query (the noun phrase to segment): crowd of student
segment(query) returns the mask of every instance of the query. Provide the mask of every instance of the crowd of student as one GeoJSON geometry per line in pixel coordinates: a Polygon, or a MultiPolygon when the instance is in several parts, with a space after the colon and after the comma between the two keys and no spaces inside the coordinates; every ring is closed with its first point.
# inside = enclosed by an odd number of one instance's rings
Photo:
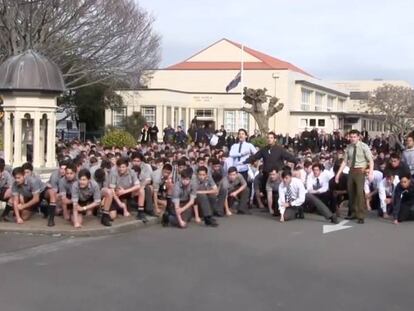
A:
{"type": "Polygon", "coordinates": [[[337,148],[312,147],[312,145],[297,150],[289,144],[278,143],[278,136],[272,132],[267,134],[267,146],[260,149],[253,146],[248,140],[247,131],[239,129],[237,141],[228,147],[218,144],[211,146],[208,141],[190,145],[172,142],[154,143],[150,141],[139,144],[136,148],[104,148],[98,144],[74,142],[66,143],[60,142],[57,146],[58,168],[52,173],[48,182],[44,183],[34,172],[30,163],[11,169],[0,158],[0,200],[7,203],[1,217],[2,221],[14,221],[19,224],[29,221],[34,213],[43,213],[48,226],[55,226],[54,217],[62,217],[79,229],[83,225],[83,217],[100,217],[101,224],[108,227],[119,217],[131,217],[132,212],[140,221],[147,222],[147,216],[160,216],[163,226],[176,226],[184,229],[192,219],[197,223],[216,228],[218,217],[229,217],[234,213],[248,216],[253,208],[258,208],[283,221],[304,218],[305,213],[318,213],[332,223],[338,223],[340,203],[349,200],[349,219],[357,218],[359,223],[363,223],[367,211],[377,209],[379,217],[390,218],[396,223],[411,219],[414,205],[414,185],[410,177],[414,174],[414,134],[406,136],[406,147],[401,156],[393,149],[384,150],[374,145],[369,146],[361,141],[365,137],[355,130],[343,138],[344,144],[337,148]]]}

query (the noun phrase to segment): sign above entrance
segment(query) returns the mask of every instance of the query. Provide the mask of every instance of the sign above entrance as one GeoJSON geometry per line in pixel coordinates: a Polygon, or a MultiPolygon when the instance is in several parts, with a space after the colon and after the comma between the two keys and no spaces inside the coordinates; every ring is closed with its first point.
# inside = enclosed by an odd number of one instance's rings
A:
{"type": "Polygon", "coordinates": [[[194,102],[198,103],[205,102],[211,102],[213,97],[211,96],[193,96],[193,98],[194,102]]]}

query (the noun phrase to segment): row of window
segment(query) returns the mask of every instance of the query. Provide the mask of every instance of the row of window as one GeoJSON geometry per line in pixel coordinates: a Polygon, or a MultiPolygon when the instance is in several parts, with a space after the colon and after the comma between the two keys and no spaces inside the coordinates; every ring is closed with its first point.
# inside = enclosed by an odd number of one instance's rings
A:
{"type": "Polygon", "coordinates": [[[384,123],[384,122],[376,120],[369,120],[363,119],[362,122],[362,128],[368,130],[366,131],[371,131],[384,132],[388,130],[387,126],[384,123]]]}
{"type": "MultiPolygon", "coordinates": [[[[336,97],[317,92],[303,88],[301,90],[302,94],[301,109],[303,111],[335,111],[335,103],[336,97]],[[312,97],[315,92],[314,101],[312,97]]],[[[337,102],[337,107],[336,111],[344,111],[345,105],[345,100],[338,97],[337,102]]]]}
{"type": "Polygon", "coordinates": [[[325,119],[307,118],[301,118],[300,121],[300,128],[304,129],[305,128],[314,128],[312,127],[324,128],[326,123],[326,121],[325,119]]]}
{"type": "MultiPolygon", "coordinates": [[[[231,110],[224,110],[224,120],[223,124],[226,130],[230,132],[236,132],[240,128],[249,129],[249,114],[245,112],[241,111],[231,110]]],[[[112,115],[113,116],[112,123],[114,127],[120,127],[124,121],[127,115],[126,106],[117,110],[113,110],[112,115]]],[[[141,106],[141,113],[148,123],[156,124],[156,107],[152,106],[141,106]]],[[[179,116],[179,108],[174,108],[173,120],[171,120],[171,107],[167,107],[167,117],[166,115],[167,124],[172,124],[174,126],[178,125],[181,120],[178,120],[179,116]]],[[[214,117],[213,109],[195,109],[195,115],[200,118],[206,117],[210,118],[214,117]]],[[[182,116],[185,123],[186,108],[182,108],[182,116]]],[[[220,127],[216,124],[216,128],[220,127]]]]}

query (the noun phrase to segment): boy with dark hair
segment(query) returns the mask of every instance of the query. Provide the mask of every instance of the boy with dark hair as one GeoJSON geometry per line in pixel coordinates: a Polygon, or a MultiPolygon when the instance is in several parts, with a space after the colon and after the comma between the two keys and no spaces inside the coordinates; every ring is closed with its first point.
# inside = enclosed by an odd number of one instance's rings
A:
{"type": "MultiPolygon", "coordinates": [[[[44,183],[43,183],[39,177],[33,174],[33,166],[29,163],[24,163],[21,168],[24,173],[23,180],[19,179],[20,183],[18,183],[16,178],[13,173],[15,180],[14,186],[12,188],[14,198],[13,205],[16,217],[17,223],[23,223],[24,218],[20,217],[20,211],[37,209],[44,199],[48,202],[48,209],[41,212],[49,219],[47,225],[50,227],[55,225],[54,220],[56,209],[56,193],[44,183]]],[[[30,216],[26,219],[30,218],[31,214],[27,213],[22,213],[30,216]]]]}
{"type": "Polygon", "coordinates": [[[226,202],[231,209],[237,201],[237,214],[241,215],[250,214],[252,213],[248,209],[249,194],[246,181],[242,175],[242,174],[238,173],[237,168],[233,166],[228,169],[228,174],[226,178],[223,182],[223,186],[227,192],[227,198],[226,202]]]}
{"type": "Polygon", "coordinates": [[[224,216],[218,213],[216,209],[216,203],[217,199],[218,189],[215,183],[212,178],[208,176],[208,168],[202,166],[197,169],[197,174],[196,178],[193,182],[193,185],[196,190],[196,202],[198,209],[195,209],[196,215],[196,223],[202,222],[198,214],[198,210],[200,210],[204,219],[205,225],[208,226],[214,227],[218,226],[215,220],[212,216],[213,210],[220,216],[224,216]]]}
{"type": "Polygon", "coordinates": [[[303,205],[305,201],[306,195],[306,190],[303,183],[300,179],[292,177],[292,173],[291,170],[284,169],[281,175],[283,182],[280,183],[279,188],[279,201],[280,221],[282,222],[290,220],[297,218],[303,218],[303,205]]]}
{"type": "Polygon", "coordinates": [[[394,224],[398,224],[401,222],[414,219],[414,213],[413,209],[414,203],[414,185],[411,179],[411,173],[406,173],[405,175],[401,175],[399,184],[396,187],[393,196],[393,212],[394,224]]]}
{"type": "Polygon", "coordinates": [[[114,198],[111,210],[115,210],[119,213],[123,213],[126,217],[130,215],[127,204],[128,200],[134,200],[138,205],[138,212],[137,219],[141,220],[145,223],[148,222],[144,212],[143,201],[139,200],[140,190],[141,186],[136,174],[129,166],[129,160],[126,158],[121,158],[117,160],[116,171],[111,171],[110,178],[110,188],[113,189],[114,194],[114,198]]]}
{"type": "Polygon", "coordinates": [[[4,159],[0,158],[0,201],[6,202],[6,205],[4,210],[0,218],[4,221],[9,221],[8,217],[10,212],[13,208],[12,192],[11,189],[14,181],[12,175],[6,170],[5,169],[5,163],[4,159]]]}
{"type": "Polygon", "coordinates": [[[59,193],[60,201],[62,206],[63,214],[64,219],[70,221],[71,218],[69,210],[73,209],[72,198],[72,187],[76,179],[76,166],[72,163],[66,165],[65,172],[65,176],[59,180],[59,193]]]}
{"type": "Polygon", "coordinates": [[[73,224],[75,228],[81,228],[83,220],[83,216],[89,215],[93,214],[94,209],[98,208],[101,202],[101,192],[98,185],[95,181],[91,179],[91,175],[88,169],[81,169],[78,174],[78,180],[73,184],[71,192],[72,192],[73,214],[73,224]]]}
{"type": "Polygon", "coordinates": [[[154,205],[156,206],[157,214],[161,215],[166,211],[167,205],[171,204],[171,197],[174,187],[172,180],[172,165],[167,163],[162,167],[160,175],[154,176],[153,180],[154,196],[154,205]]]}
{"type": "Polygon", "coordinates": [[[144,156],[138,152],[134,152],[131,156],[132,168],[139,168],[139,173],[136,173],[140,183],[139,197],[138,200],[138,208],[143,208],[146,213],[151,216],[154,216],[154,209],[152,200],[153,192],[151,187],[152,177],[152,166],[144,162],[144,156]]]}

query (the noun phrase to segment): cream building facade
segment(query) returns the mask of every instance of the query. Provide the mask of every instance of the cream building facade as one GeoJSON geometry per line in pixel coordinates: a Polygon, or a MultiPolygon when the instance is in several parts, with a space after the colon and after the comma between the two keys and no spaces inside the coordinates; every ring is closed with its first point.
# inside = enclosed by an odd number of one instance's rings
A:
{"type": "Polygon", "coordinates": [[[326,132],[331,132],[336,129],[344,129],[347,116],[350,109],[349,91],[338,84],[327,83],[318,79],[295,65],[273,57],[226,39],[222,39],[184,61],[166,68],[148,72],[143,79],[144,88],[137,90],[120,90],[119,94],[124,98],[125,108],[117,111],[107,110],[105,115],[106,125],[119,126],[124,117],[137,111],[142,113],[148,122],[157,124],[162,138],[162,129],[169,125],[175,127],[183,123],[187,129],[192,119],[197,115],[198,122],[218,128],[223,125],[228,132],[236,132],[240,128],[245,128],[251,135],[258,127],[252,116],[241,111],[240,108],[244,106],[241,93],[244,86],[251,88],[267,88],[267,95],[279,97],[285,108],[270,119],[269,128],[277,133],[294,135],[306,129],[317,128],[326,132]],[[241,59],[244,67],[241,83],[228,93],[224,89],[241,70],[241,59]]]}

